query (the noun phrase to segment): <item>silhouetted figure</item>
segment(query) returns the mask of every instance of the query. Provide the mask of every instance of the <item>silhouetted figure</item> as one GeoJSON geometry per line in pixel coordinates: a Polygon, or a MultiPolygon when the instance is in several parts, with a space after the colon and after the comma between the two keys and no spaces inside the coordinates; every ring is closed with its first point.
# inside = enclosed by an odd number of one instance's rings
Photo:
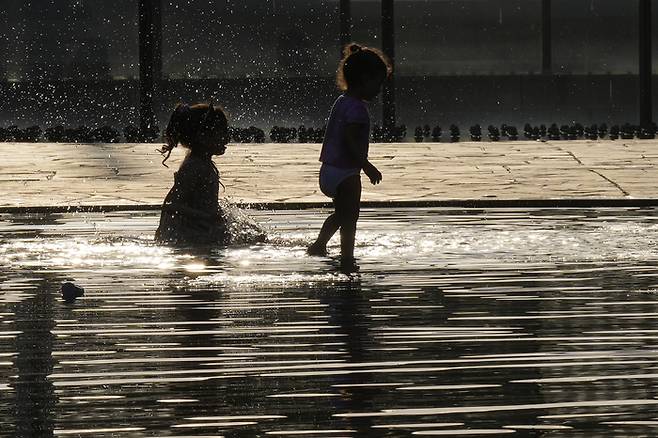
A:
{"type": "Polygon", "coordinates": [[[160,151],[165,157],[163,165],[178,144],[190,150],[174,177],[174,184],[164,200],[159,226],[155,235],[156,241],[177,244],[225,244],[234,243],[234,234],[231,229],[236,223],[244,227],[237,236],[245,241],[263,240],[265,236],[255,223],[251,223],[243,218],[238,218],[226,208],[220,206],[218,198],[220,181],[219,172],[212,159],[213,155],[224,155],[229,140],[228,123],[226,116],[222,109],[206,104],[199,104],[191,106],[180,104],[173,113],[165,133],[166,144],[160,151]]]}
{"type": "Polygon", "coordinates": [[[355,234],[360,211],[361,185],[360,173],[362,169],[369,178],[372,184],[378,184],[382,179],[382,174],[368,159],[370,119],[366,104],[380,94],[383,83],[391,73],[392,67],[383,54],[378,50],[354,44],[350,44],[345,47],[344,56],[338,68],[337,84],[344,93],[336,101],[332,107],[321,152],[320,187],[323,193],[334,200],[335,212],[326,219],[317,239],[308,249],[310,255],[326,255],[326,245],[333,235],[340,229],[341,243],[341,263],[344,268],[350,269],[355,268],[354,251],[355,234]]]}

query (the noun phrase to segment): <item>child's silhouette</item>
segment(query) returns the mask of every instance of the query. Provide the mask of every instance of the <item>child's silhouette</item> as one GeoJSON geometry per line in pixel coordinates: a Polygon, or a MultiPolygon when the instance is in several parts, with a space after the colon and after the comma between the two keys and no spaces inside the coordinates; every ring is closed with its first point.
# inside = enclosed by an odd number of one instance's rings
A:
{"type": "Polygon", "coordinates": [[[344,56],[337,71],[337,84],[340,90],[344,92],[336,101],[332,107],[321,152],[320,187],[323,193],[333,199],[335,212],[326,219],[317,239],[308,249],[309,255],[326,255],[326,245],[333,235],[340,229],[341,243],[341,264],[347,268],[355,267],[354,250],[356,227],[360,211],[361,184],[360,175],[361,169],[368,176],[372,184],[378,184],[382,179],[382,175],[376,167],[368,161],[370,119],[366,104],[380,93],[383,84],[392,72],[391,64],[379,50],[349,43],[344,50],[344,56]]]}
{"type": "MultiPolygon", "coordinates": [[[[164,200],[159,226],[156,232],[155,239],[160,242],[179,244],[226,244],[231,242],[231,217],[219,203],[219,172],[212,159],[213,155],[221,155],[225,153],[229,139],[228,120],[223,110],[210,104],[198,104],[190,106],[181,103],[175,108],[165,132],[166,143],[160,151],[165,157],[164,164],[174,148],[180,145],[190,150],[174,177],[174,184],[164,200]]],[[[261,232],[257,233],[261,241],[264,236],[261,232]]],[[[248,224],[253,230],[257,227],[253,224],[248,224]]]]}

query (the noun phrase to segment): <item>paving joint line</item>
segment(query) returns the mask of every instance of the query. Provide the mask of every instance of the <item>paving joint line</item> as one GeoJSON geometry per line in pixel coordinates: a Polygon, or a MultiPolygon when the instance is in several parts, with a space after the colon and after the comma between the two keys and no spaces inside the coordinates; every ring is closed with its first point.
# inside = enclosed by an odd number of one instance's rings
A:
{"type": "Polygon", "coordinates": [[[622,192],[624,196],[630,196],[630,194],[625,190],[617,183],[613,180],[609,178],[601,173],[595,170],[590,168],[589,170],[594,173],[596,174],[613,185],[620,191],[622,192]]]}

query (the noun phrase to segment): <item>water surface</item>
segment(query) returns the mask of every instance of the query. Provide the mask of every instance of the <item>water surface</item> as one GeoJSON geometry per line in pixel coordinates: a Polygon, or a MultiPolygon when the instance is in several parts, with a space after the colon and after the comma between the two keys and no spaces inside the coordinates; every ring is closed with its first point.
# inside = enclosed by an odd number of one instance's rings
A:
{"type": "MultiPolygon", "coordinates": [[[[303,251],[320,227],[326,211],[251,212],[270,229],[271,243],[223,249],[175,249],[154,245],[151,240],[159,216],[154,212],[125,212],[101,214],[0,215],[0,436],[218,436],[233,437],[278,436],[331,437],[478,436],[653,437],[658,431],[658,292],[658,223],[654,209],[545,210],[476,210],[404,209],[363,211],[356,252],[362,270],[358,276],[339,273],[335,258],[308,258],[303,251]],[[62,282],[72,280],[85,288],[85,296],[70,305],[58,296],[62,282]]],[[[337,242],[332,242],[330,253],[337,256],[337,242]]]]}

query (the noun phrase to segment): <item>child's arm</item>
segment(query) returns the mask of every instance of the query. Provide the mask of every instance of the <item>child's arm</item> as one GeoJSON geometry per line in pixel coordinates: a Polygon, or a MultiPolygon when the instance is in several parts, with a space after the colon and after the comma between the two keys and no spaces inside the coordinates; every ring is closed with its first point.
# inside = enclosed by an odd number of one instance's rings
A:
{"type": "Polygon", "coordinates": [[[353,158],[358,162],[360,167],[369,178],[372,184],[378,184],[382,179],[382,174],[367,158],[366,149],[361,140],[363,130],[365,129],[365,125],[356,123],[347,123],[345,129],[345,139],[348,151],[353,158]]]}

